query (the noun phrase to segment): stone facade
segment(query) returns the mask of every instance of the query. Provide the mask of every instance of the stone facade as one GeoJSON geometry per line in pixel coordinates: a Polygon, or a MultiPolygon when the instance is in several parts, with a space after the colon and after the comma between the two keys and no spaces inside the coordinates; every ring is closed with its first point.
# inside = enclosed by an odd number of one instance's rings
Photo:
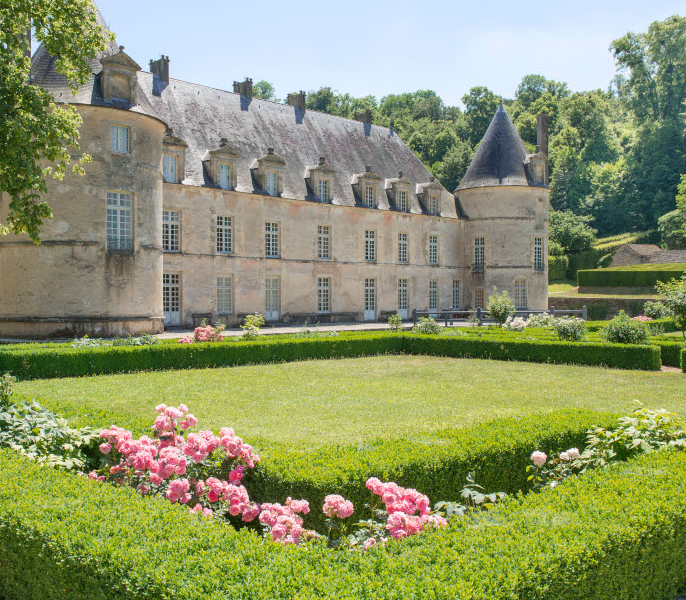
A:
{"type": "MultiPolygon", "coordinates": [[[[82,116],[81,149],[94,157],[83,178],[71,174],[50,184],[47,198],[55,217],[44,228],[40,247],[23,236],[0,236],[0,335],[29,337],[158,333],[166,325],[194,326],[203,318],[237,324],[247,313],[262,312],[273,322],[375,320],[397,312],[408,318],[413,310],[466,309],[484,304],[492,287],[509,291],[521,305],[534,310],[547,308],[547,234],[548,212],[547,157],[541,151],[529,156],[501,105],[457,194],[446,191],[391,130],[373,125],[369,113],[350,120],[305,110],[304,92],[283,105],[252,98],[250,80],[237,85],[235,94],[170,79],[168,56],[151,62],[152,73],[143,72],[121,47],[112,47],[93,63],[93,78],[73,96],[42,47],[33,55],[33,80],[53,93],[57,101],[74,103],[82,116]],[[493,157],[507,157],[508,165],[501,164],[493,157]]],[[[0,220],[5,218],[9,197],[0,194],[0,220]]]]}

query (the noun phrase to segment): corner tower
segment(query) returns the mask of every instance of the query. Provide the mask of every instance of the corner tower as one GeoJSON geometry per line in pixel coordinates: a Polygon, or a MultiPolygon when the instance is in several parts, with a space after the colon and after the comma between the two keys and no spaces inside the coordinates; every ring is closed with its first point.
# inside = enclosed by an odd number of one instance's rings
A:
{"type": "Polygon", "coordinates": [[[547,310],[548,292],[548,205],[549,199],[547,145],[547,115],[539,115],[538,144],[535,154],[530,155],[501,102],[465,175],[455,193],[467,220],[464,229],[464,252],[467,275],[465,279],[465,303],[472,307],[484,307],[494,286],[500,291],[507,290],[518,309],[547,310]]]}

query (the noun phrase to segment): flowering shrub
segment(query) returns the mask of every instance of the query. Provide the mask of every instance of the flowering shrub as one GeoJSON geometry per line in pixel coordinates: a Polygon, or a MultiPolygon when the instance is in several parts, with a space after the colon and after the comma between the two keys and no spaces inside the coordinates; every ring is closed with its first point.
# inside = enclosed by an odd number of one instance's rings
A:
{"type": "Polygon", "coordinates": [[[414,325],[412,329],[412,333],[423,334],[440,334],[440,327],[436,321],[431,317],[420,317],[416,325],[414,325]]]}
{"type": "Polygon", "coordinates": [[[650,334],[645,324],[641,321],[636,321],[629,318],[623,310],[618,315],[611,320],[607,327],[601,330],[600,334],[602,338],[611,343],[634,344],[648,344],[650,339],[650,334]]]}
{"type": "Polygon", "coordinates": [[[524,331],[527,327],[527,322],[522,317],[518,317],[514,318],[510,315],[502,326],[503,329],[514,331],[524,331]]]}
{"type": "Polygon", "coordinates": [[[563,340],[570,341],[579,341],[583,339],[585,335],[585,323],[582,319],[573,317],[563,317],[556,319],[553,326],[558,337],[563,340]]]}
{"type": "Polygon", "coordinates": [[[661,301],[647,301],[643,307],[643,311],[644,315],[653,319],[661,319],[671,317],[673,316],[673,312],[661,301]]]}
{"type": "Polygon", "coordinates": [[[215,342],[222,341],[223,337],[222,333],[225,329],[225,325],[221,323],[214,326],[210,325],[202,325],[199,327],[195,328],[193,335],[187,335],[180,339],[178,343],[183,344],[191,344],[197,342],[215,342]]]}
{"type": "Polygon", "coordinates": [[[554,316],[548,313],[544,313],[540,314],[530,314],[526,322],[528,327],[553,327],[556,320],[554,316]]]}
{"type": "Polygon", "coordinates": [[[653,321],[653,318],[646,316],[641,315],[631,318],[632,321],[636,321],[645,322],[653,321]]]}
{"type": "Polygon", "coordinates": [[[69,346],[73,348],[87,348],[113,346],[132,346],[155,345],[159,343],[159,339],[152,335],[144,334],[139,337],[129,336],[125,338],[116,337],[111,341],[103,339],[91,339],[87,334],[80,338],[75,338],[69,346]]]}
{"type": "Polygon", "coordinates": [[[242,339],[247,340],[255,340],[259,335],[259,329],[265,325],[265,319],[259,312],[251,315],[246,315],[244,324],[240,326],[244,331],[242,339]]]}

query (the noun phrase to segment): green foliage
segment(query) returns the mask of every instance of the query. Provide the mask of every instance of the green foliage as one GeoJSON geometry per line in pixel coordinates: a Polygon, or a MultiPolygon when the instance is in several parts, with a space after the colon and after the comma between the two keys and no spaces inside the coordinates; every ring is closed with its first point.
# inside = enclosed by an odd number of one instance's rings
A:
{"type": "Polygon", "coordinates": [[[661,301],[647,301],[643,306],[643,312],[642,314],[655,320],[658,319],[667,319],[672,317],[673,315],[670,309],[661,301]]]}
{"type": "Polygon", "coordinates": [[[591,249],[596,239],[597,230],[591,228],[588,224],[589,219],[585,217],[580,217],[569,210],[559,211],[551,209],[550,213],[549,234],[550,240],[560,245],[566,253],[577,253],[581,251],[591,249]]]}
{"type": "Polygon", "coordinates": [[[561,317],[554,322],[553,328],[560,339],[571,342],[576,342],[581,341],[584,337],[586,332],[584,320],[572,317],[561,317]]]}
{"type": "Polygon", "coordinates": [[[679,279],[675,278],[666,283],[658,282],[656,288],[659,293],[665,296],[664,303],[672,312],[674,320],[677,324],[686,339],[686,273],[679,279]]]}
{"type": "MultiPolygon", "coordinates": [[[[41,200],[41,195],[47,192],[46,177],[63,178],[71,162],[71,156],[78,147],[79,129],[82,121],[74,107],[54,104],[51,93],[29,83],[31,59],[25,53],[27,46],[26,34],[33,27],[35,37],[50,54],[57,57],[56,70],[66,77],[74,91],[92,75],[87,60],[95,58],[98,52],[105,49],[107,40],[96,20],[95,9],[90,0],[37,0],[33,2],[22,1],[3,3],[0,9],[0,103],[3,108],[0,123],[0,187],[10,198],[6,224],[15,234],[26,233],[35,243],[39,243],[39,232],[44,221],[52,216],[49,206],[41,200]]],[[[75,173],[83,173],[82,165],[90,161],[90,156],[83,154],[72,168],[75,173]]],[[[0,222],[0,235],[9,230],[0,222]]]]}
{"type": "Polygon", "coordinates": [[[496,324],[500,326],[506,322],[508,318],[512,316],[515,311],[515,307],[507,291],[503,291],[501,295],[497,293],[497,288],[494,287],[491,295],[489,296],[486,307],[490,317],[494,320],[496,324]]]}
{"type": "Polygon", "coordinates": [[[251,315],[247,315],[241,328],[244,332],[242,338],[249,341],[254,340],[259,337],[260,328],[265,326],[265,321],[264,316],[259,313],[256,313],[251,315]]]}
{"type": "Polygon", "coordinates": [[[260,99],[276,102],[280,101],[276,96],[275,88],[271,83],[265,80],[261,80],[253,85],[253,96],[260,99]]]}
{"type": "MultiPolygon", "coordinates": [[[[578,270],[577,275],[578,286],[589,287],[655,287],[659,289],[660,285],[682,276],[686,271],[686,264],[680,263],[666,263],[664,264],[647,264],[624,267],[615,267],[600,269],[578,270]]],[[[659,290],[660,295],[665,293],[659,290]]]]}
{"type": "Polygon", "coordinates": [[[548,256],[548,277],[549,281],[557,281],[564,280],[569,266],[569,257],[562,255],[564,256],[548,256]]]}
{"type": "Polygon", "coordinates": [[[417,334],[440,334],[441,329],[435,319],[431,317],[419,317],[417,324],[413,326],[411,332],[417,334]]]}
{"type": "Polygon", "coordinates": [[[398,313],[391,315],[388,319],[388,323],[392,332],[398,332],[402,330],[403,326],[403,322],[401,317],[398,313]]]}
{"type": "Polygon", "coordinates": [[[686,248],[686,211],[678,209],[667,213],[658,219],[658,229],[663,246],[669,249],[682,249],[686,248]]]}
{"type": "Polygon", "coordinates": [[[611,263],[613,258],[613,254],[604,254],[599,260],[597,266],[599,268],[608,268],[611,263]]]}
{"type": "Polygon", "coordinates": [[[632,321],[626,313],[622,310],[609,323],[605,329],[601,331],[602,337],[610,343],[627,344],[647,344],[650,340],[650,334],[646,325],[640,321],[632,321]]]}

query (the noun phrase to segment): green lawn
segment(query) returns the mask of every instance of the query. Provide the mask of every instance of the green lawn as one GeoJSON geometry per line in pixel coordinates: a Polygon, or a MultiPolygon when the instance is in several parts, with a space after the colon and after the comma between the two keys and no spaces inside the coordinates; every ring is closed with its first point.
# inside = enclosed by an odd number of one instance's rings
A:
{"type": "Polygon", "coordinates": [[[152,408],[161,401],[172,406],[184,401],[205,427],[233,426],[245,438],[310,445],[335,442],[345,444],[382,436],[413,435],[449,427],[459,427],[495,418],[574,407],[625,412],[633,410],[632,400],[686,414],[685,378],[682,373],[640,372],[574,366],[412,356],[385,356],[368,358],[303,362],[269,365],[19,382],[17,392],[47,399],[52,408],[63,402],[133,415],[153,416],[152,408]]]}

